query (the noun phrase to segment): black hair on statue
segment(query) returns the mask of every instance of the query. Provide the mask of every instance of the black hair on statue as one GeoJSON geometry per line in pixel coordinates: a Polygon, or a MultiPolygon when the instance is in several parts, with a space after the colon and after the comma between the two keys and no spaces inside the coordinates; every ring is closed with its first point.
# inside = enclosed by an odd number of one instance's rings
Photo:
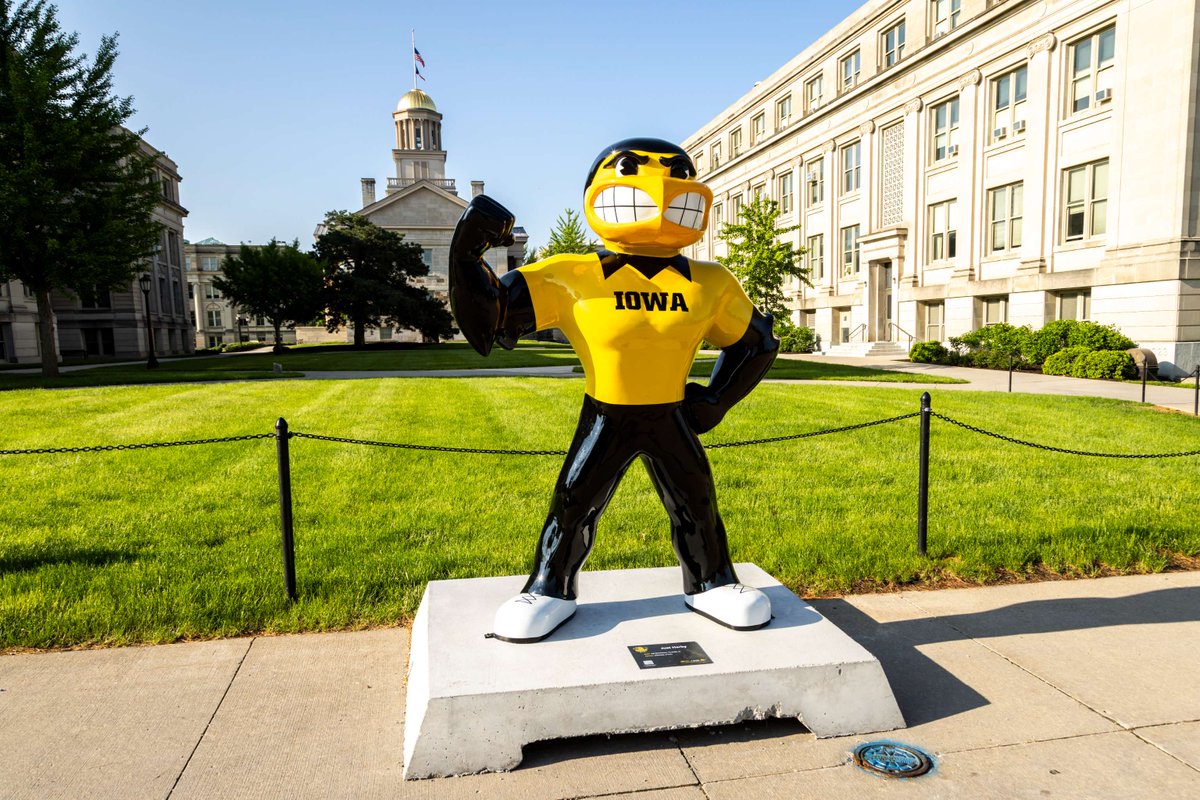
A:
{"type": "Polygon", "coordinates": [[[593,162],[587,176],[584,188],[585,192],[592,182],[597,171],[605,160],[614,153],[626,150],[678,155],[684,157],[690,166],[695,170],[689,155],[680,146],[661,139],[646,137],[635,137],[619,141],[603,149],[593,162]]]}

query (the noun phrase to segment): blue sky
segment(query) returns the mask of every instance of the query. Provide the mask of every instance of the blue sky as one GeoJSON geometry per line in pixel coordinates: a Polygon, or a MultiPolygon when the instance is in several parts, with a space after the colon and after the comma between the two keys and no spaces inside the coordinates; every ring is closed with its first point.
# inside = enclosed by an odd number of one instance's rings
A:
{"type": "Polygon", "coordinates": [[[486,192],[510,208],[538,246],[545,243],[556,216],[566,207],[580,208],[582,182],[594,156],[612,141],[640,134],[679,142],[857,8],[857,0],[724,2],[474,2],[407,2],[280,0],[195,0],[187,3],[144,0],[57,0],[62,26],[80,34],[82,51],[93,54],[102,34],[119,32],[116,92],[134,96],[137,112],[130,127],[148,127],[147,139],[178,162],[183,179],[180,198],[190,212],[184,231],[192,242],[210,236],[228,242],[299,238],[304,247],[326,210],[360,208],[360,177],[375,177],[381,189],[394,170],[390,152],[394,142],[391,114],[399,97],[412,87],[410,28],[427,63],[423,87],[442,111],[448,174],[466,197],[473,179],[486,181],[486,192]]]}

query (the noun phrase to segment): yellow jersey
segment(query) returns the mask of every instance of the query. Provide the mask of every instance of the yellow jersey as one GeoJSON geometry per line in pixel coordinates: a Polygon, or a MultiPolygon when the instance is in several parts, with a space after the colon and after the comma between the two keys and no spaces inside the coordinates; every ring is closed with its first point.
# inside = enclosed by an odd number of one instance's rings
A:
{"type": "Polygon", "coordinates": [[[723,349],[742,339],[751,319],[754,307],[735,277],[718,263],[687,260],[682,270],[670,265],[650,278],[629,263],[606,275],[597,254],[557,256],[519,268],[529,290],[538,330],[561,328],[583,363],[587,395],[609,404],[636,405],[681,402],[690,368],[703,340],[723,349]]]}

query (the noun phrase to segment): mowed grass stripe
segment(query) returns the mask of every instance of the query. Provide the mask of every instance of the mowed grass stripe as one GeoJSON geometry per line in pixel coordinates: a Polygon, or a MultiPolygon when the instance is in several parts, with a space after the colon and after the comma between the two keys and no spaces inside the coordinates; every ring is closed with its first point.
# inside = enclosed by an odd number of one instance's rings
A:
{"type": "MultiPolygon", "coordinates": [[[[341,629],[393,624],[410,617],[428,580],[523,573],[529,566],[561,458],[420,452],[296,439],[291,440],[300,600],[290,605],[282,592],[273,440],[131,452],[0,458],[0,647],[36,647],[154,642],[249,633],[341,629]]],[[[1197,459],[1107,461],[1033,451],[933,421],[930,559],[915,555],[917,423],[915,419],[850,433],[709,452],[735,559],[756,562],[799,592],[820,593],[954,579],[976,582],[1051,569],[1064,574],[1161,570],[1177,555],[1200,555],[1200,535],[1193,523],[1197,459]]],[[[284,415],[294,430],[358,438],[456,446],[566,449],[578,415],[583,381],[539,379],[385,380],[162,386],[0,394],[0,410],[10,422],[4,447],[40,447],[265,433],[284,415]]],[[[934,391],[934,408],[956,419],[1052,445],[1128,453],[1200,447],[1198,421],[1134,404],[1095,399],[934,391]]],[[[921,389],[762,385],[705,441],[731,441],[835,427],[915,411],[921,389]]],[[[673,565],[667,518],[640,464],[633,464],[603,519],[588,570],[673,565]]]]}

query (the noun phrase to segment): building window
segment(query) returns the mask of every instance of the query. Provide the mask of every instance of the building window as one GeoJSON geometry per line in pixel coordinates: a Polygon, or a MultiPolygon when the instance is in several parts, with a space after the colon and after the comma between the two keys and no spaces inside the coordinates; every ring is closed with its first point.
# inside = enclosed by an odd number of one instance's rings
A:
{"type": "Polygon", "coordinates": [[[823,202],[824,192],[824,159],[818,159],[809,163],[806,169],[806,181],[808,188],[807,196],[809,206],[816,206],[823,202]]]}
{"type": "Polygon", "coordinates": [[[956,256],[956,200],[950,200],[929,205],[929,225],[930,229],[929,262],[937,262],[952,259],[956,256]]]}
{"type": "Polygon", "coordinates": [[[200,256],[201,271],[209,271],[214,272],[219,271],[219,258],[216,256],[200,256]]]}
{"type": "Polygon", "coordinates": [[[855,142],[842,148],[841,153],[841,159],[843,178],[841,189],[843,194],[857,191],[861,184],[861,142],[855,142]]]}
{"type": "Polygon", "coordinates": [[[207,327],[214,328],[224,328],[222,311],[218,309],[213,309],[206,312],[207,322],[207,327]]]}
{"type": "Polygon", "coordinates": [[[751,119],[751,146],[756,145],[765,139],[766,135],[765,113],[760,113],[751,119]]]}
{"type": "Polygon", "coordinates": [[[215,348],[220,346],[223,342],[223,335],[207,335],[208,348],[215,348]]]}
{"type": "Polygon", "coordinates": [[[730,155],[731,159],[736,158],[741,154],[742,146],[742,131],[740,127],[730,132],[730,155]]]}
{"type": "Polygon", "coordinates": [[[931,0],[931,7],[932,35],[934,39],[951,31],[958,25],[961,12],[961,0],[931,0]]]}
{"type": "Polygon", "coordinates": [[[944,302],[923,304],[922,322],[923,326],[923,338],[928,341],[941,341],[945,340],[944,315],[944,302]]]}
{"type": "Polygon", "coordinates": [[[426,268],[431,270],[433,266],[433,255],[431,250],[422,250],[421,257],[422,261],[426,268]]]}
{"type": "Polygon", "coordinates": [[[392,339],[393,333],[393,329],[386,327],[380,327],[379,330],[379,337],[381,341],[387,341],[392,339]]]}
{"type": "Polygon", "coordinates": [[[23,294],[26,299],[32,299],[35,295],[32,289],[26,284],[22,283],[23,294]]]}
{"type": "Polygon", "coordinates": [[[80,305],[82,309],[112,309],[111,296],[109,291],[100,286],[91,286],[79,291],[80,305]]]}
{"type": "Polygon", "coordinates": [[[988,200],[990,227],[988,249],[993,253],[1018,250],[1022,243],[1023,203],[1023,183],[1019,182],[993,189],[988,192],[988,200]]]}
{"type": "Polygon", "coordinates": [[[188,283],[187,288],[187,294],[188,300],[194,300],[194,291],[195,285],[191,283],[188,283]]]}
{"type": "Polygon", "coordinates": [[[957,136],[959,117],[959,101],[957,97],[932,107],[931,112],[931,122],[934,133],[933,142],[933,158],[934,162],[942,161],[957,156],[958,151],[957,136]]]}
{"type": "Polygon", "coordinates": [[[177,315],[182,315],[184,303],[183,302],[182,287],[178,281],[172,281],[173,312],[177,315]]]}
{"type": "Polygon", "coordinates": [[[751,188],[751,202],[756,203],[760,202],[764,199],[765,191],[765,183],[761,183],[751,188]]]}
{"type": "Polygon", "coordinates": [[[720,142],[714,142],[710,151],[710,168],[714,170],[718,168],[722,161],[722,148],[720,142]]]}
{"type": "Polygon", "coordinates": [[[792,174],[790,170],[777,177],[777,193],[780,211],[783,214],[789,214],[792,209],[792,174]]]}
{"type": "Polygon", "coordinates": [[[857,50],[840,60],[841,89],[842,93],[848,91],[856,86],[859,78],[861,62],[860,51],[857,50]]]}
{"type": "Polygon", "coordinates": [[[882,62],[884,69],[893,66],[903,57],[905,42],[905,22],[903,19],[882,33],[882,45],[881,49],[883,54],[882,62]]]}
{"type": "Polygon", "coordinates": [[[992,98],[993,102],[992,131],[993,141],[998,141],[1010,136],[1016,137],[1025,134],[1025,104],[1027,89],[1027,68],[1023,66],[992,81],[992,98]]]}
{"type": "Polygon", "coordinates": [[[713,237],[716,237],[720,232],[720,227],[723,220],[723,203],[715,203],[712,208],[711,220],[713,237]]]}
{"type": "Polygon", "coordinates": [[[698,152],[690,156],[698,174],[703,168],[702,160],[703,152],[698,152]]]}
{"type": "Polygon", "coordinates": [[[811,113],[821,106],[823,97],[823,76],[819,75],[805,83],[805,113],[811,113]]]}
{"type": "Polygon", "coordinates": [[[743,198],[740,194],[731,198],[731,203],[730,224],[741,224],[741,212],[743,205],[743,198]]]}
{"type": "Polygon", "coordinates": [[[1083,321],[1091,319],[1091,293],[1090,289],[1059,293],[1056,298],[1056,312],[1058,320],[1074,320],[1083,321]]]}
{"type": "Polygon", "coordinates": [[[791,96],[789,95],[776,102],[776,112],[777,130],[785,129],[790,123],[792,111],[792,103],[791,96]]]}
{"type": "Polygon", "coordinates": [[[1111,100],[1115,46],[1115,26],[1110,26],[1072,44],[1070,48],[1071,66],[1071,102],[1070,113],[1079,113],[1111,100]]]}
{"type": "Polygon", "coordinates": [[[1065,242],[1078,241],[1104,235],[1106,231],[1106,217],[1108,186],[1108,159],[1066,169],[1064,181],[1065,198],[1063,228],[1065,242]]]}
{"type": "Polygon", "coordinates": [[[205,284],[204,287],[205,290],[204,295],[206,300],[216,300],[221,299],[221,295],[214,285],[210,284],[205,284]]]}
{"type": "Polygon", "coordinates": [[[999,297],[981,298],[982,325],[985,326],[994,324],[1007,322],[1007,310],[1008,300],[1007,296],[997,296],[999,297]]]}
{"type": "Polygon", "coordinates": [[[859,225],[853,225],[841,229],[842,253],[842,276],[848,276],[855,274],[859,271],[859,225]]]}
{"type": "Polygon", "coordinates": [[[179,266],[181,263],[181,256],[179,236],[175,231],[167,231],[168,243],[168,256],[170,265],[179,266]]]}
{"type": "Polygon", "coordinates": [[[807,242],[807,256],[811,279],[816,280],[824,279],[823,238],[823,234],[808,237],[807,242]]]}
{"type": "Polygon", "coordinates": [[[166,176],[160,176],[160,183],[162,195],[163,198],[169,201],[173,201],[174,199],[172,188],[172,182],[170,178],[166,176]]]}

